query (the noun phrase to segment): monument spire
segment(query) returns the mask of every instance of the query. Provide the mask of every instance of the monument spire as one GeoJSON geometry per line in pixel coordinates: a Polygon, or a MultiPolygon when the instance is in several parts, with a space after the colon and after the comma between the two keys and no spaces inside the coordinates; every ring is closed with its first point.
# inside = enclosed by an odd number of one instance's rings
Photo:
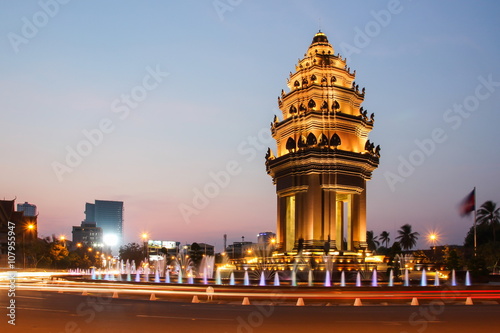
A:
{"type": "Polygon", "coordinates": [[[333,250],[354,252],[366,249],[366,182],[379,164],[379,148],[375,150],[373,144],[368,141],[368,134],[372,130],[374,121],[361,106],[365,96],[365,88],[360,90],[355,81],[355,76],[340,55],[336,55],[325,33],[320,30],[313,38],[304,57],[299,60],[288,80],[288,93],[282,92],[277,102],[282,113],[282,120],[275,119],[271,125],[271,133],[277,144],[276,154],[271,151],[266,155],[266,168],[276,187],[278,200],[277,242],[282,252],[296,251],[300,238],[302,247],[311,251],[324,251],[325,246],[333,250]]]}

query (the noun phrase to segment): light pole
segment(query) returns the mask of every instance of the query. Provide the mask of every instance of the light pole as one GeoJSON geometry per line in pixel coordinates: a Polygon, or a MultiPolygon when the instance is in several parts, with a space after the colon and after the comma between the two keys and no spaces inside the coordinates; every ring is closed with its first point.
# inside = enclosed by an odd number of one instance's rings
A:
{"type": "Polygon", "coordinates": [[[141,237],[143,241],[143,249],[145,257],[145,258],[149,263],[149,258],[147,248],[147,244],[148,238],[149,238],[147,233],[143,233],[141,236],[141,237]]]}
{"type": "Polygon", "coordinates": [[[428,237],[432,245],[434,257],[434,260],[437,260],[436,255],[436,244],[438,237],[439,236],[435,233],[430,233],[428,237]]]}
{"type": "Polygon", "coordinates": [[[23,266],[24,270],[26,267],[26,263],[25,246],[25,236],[26,232],[31,232],[31,230],[33,230],[35,226],[32,224],[28,224],[23,232],[23,266]]]}
{"type": "Polygon", "coordinates": [[[65,246],[66,248],[66,237],[63,235],[60,236],[60,240],[62,243],[64,248],[65,246]]]}

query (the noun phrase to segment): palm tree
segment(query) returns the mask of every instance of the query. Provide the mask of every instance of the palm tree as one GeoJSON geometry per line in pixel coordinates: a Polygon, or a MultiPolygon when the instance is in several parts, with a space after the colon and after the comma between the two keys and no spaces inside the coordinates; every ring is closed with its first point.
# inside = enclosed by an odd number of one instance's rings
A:
{"type": "Polygon", "coordinates": [[[372,251],[376,249],[379,245],[380,244],[377,238],[377,236],[374,236],[374,232],[372,231],[367,231],[366,236],[366,240],[368,247],[368,249],[372,251]]]}
{"type": "Polygon", "coordinates": [[[417,232],[412,232],[412,226],[408,224],[404,224],[406,225],[401,226],[401,228],[398,232],[399,236],[396,237],[396,240],[398,240],[403,250],[409,250],[415,246],[418,239],[419,233],[417,232]]]}
{"type": "Polygon", "coordinates": [[[497,208],[495,203],[491,201],[487,201],[481,205],[481,206],[477,211],[477,222],[484,225],[488,226],[492,228],[493,234],[493,242],[496,242],[496,228],[500,221],[500,208],[497,208]]]}
{"type": "Polygon", "coordinates": [[[386,231],[383,231],[380,235],[380,240],[382,243],[383,245],[385,242],[385,247],[388,248],[388,244],[390,240],[390,236],[389,238],[390,233],[386,231]]]}

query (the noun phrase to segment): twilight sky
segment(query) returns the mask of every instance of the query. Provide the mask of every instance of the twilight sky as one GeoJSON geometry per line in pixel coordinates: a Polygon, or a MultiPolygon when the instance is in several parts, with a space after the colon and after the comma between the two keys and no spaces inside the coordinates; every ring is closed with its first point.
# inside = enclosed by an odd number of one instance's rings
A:
{"type": "Polygon", "coordinates": [[[147,231],[153,239],[212,243],[221,251],[224,232],[230,242],[244,239],[255,241],[257,232],[276,230],[276,202],[274,186],[265,171],[264,156],[268,146],[275,147],[269,135],[269,125],[278,110],[277,99],[298,59],[303,56],[320,26],[337,52],[348,59],[348,66],[357,71],[356,82],[367,91],[363,107],[377,116],[370,140],[382,146],[381,162],[368,185],[368,228],[377,234],[386,229],[394,240],[398,227],[409,222],[421,235],[418,248],[430,246],[425,237],[432,229],[440,232],[439,244],[461,244],[473,219],[458,216],[457,205],[476,185],[478,206],[488,199],[500,203],[500,147],[497,143],[500,99],[499,28],[500,3],[485,0],[411,1],[327,1],[253,0],[113,1],[43,0],[37,1],[0,1],[0,107],[1,197],[38,205],[40,235],[71,235],[71,227],[82,222],[85,203],[96,199],[125,201],[125,241],[139,241],[140,232],[147,231]]]}

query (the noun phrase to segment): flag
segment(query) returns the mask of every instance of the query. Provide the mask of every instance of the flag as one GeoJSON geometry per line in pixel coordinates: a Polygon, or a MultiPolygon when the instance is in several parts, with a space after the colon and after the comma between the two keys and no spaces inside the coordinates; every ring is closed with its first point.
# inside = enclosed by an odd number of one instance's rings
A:
{"type": "Polygon", "coordinates": [[[474,190],[467,195],[462,201],[459,207],[460,215],[462,216],[466,216],[470,214],[471,212],[475,211],[475,187],[474,190]]]}

